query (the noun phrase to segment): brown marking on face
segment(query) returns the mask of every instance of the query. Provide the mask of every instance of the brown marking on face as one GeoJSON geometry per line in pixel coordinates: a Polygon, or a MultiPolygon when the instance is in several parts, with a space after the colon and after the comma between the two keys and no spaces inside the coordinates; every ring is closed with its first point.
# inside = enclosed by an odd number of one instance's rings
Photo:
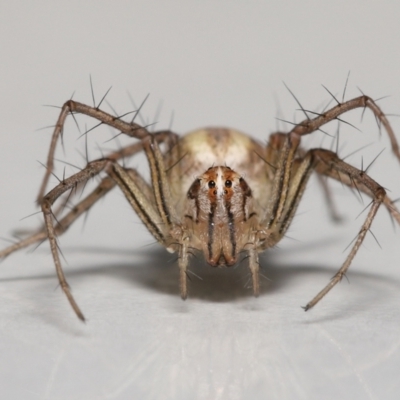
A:
{"type": "Polygon", "coordinates": [[[217,201],[217,182],[218,176],[217,167],[210,167],[207,171],[203,176],[203,180],[206,182],[206,186],[208,189],[208,196],[212,205],[214,203],[217,201]]]}
{"type": "Polygon", "coordinates": [[[249,197],[252,195],[251,190],[247,183],[244,179],[245,178],[240,177],[239,182],[239,184],[242,190],[244,196],[249,197]]]}
{"type": "Polygon", "coordinates": [[[188,191],[187,196],[189,199],[193,199],[195,204],[195,222],[198,223],[198,216],[200,211],[199,198],[199,194],[201,187],[201,179],[196,179],[191,186],[188,191]]]}
{"type": "Polygon", "coordinates": [[[191,186],[188,191],[187,196],[188,198],[193,199],[197,197],[199,193],[201,186],[201,179],[196,179],[191,186]]]}
{"type": "Polygon", "coordinates": [[[249,199],[252,195],[251,189],[250,188],[247,183],[242,176],[239,180],[239,185],[243,194],[242,203],[242,210],[244,218],[244,222],[245,221],[252,216],[247,216],[246,208],[248,197],[249,199]]]}

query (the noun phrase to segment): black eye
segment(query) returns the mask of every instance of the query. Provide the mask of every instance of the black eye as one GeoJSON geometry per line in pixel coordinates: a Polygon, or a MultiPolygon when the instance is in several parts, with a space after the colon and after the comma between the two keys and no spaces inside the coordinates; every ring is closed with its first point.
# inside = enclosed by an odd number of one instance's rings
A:
{"type": "Polygon", "coordinates": [[[228,180],[226,180],[225,183],[225,187],[230,188],[232,185],[232,181],[228,180]]]}
{"type": "Polygon", "coordinates": [[[209,181],[208,186],[210,188],[214,188],[215,186],[215,182],[213,181],[209,181]]]}

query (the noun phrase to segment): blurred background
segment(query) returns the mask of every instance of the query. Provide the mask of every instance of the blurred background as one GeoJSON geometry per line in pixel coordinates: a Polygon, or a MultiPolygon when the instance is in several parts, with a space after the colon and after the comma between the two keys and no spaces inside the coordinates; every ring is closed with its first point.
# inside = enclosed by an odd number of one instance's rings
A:
{"type": "MultiPolygon", "coordinates": [[[[245,264],[233,269],[215,270],[197,260],[191,268],[202,280],[192,277],[189,298],[185,303],[179,299],[176,259],[156,244],[117,189],[111,193],[60,239],[66,274],[74,294],[88,321],[84,324],[77,320],[59,287],[47,244],[14,254],[0,264],[0,393],[3,398],[48,399],[323,399],[397,399],[400,388],[396,372],[400,365],[399,334],[399,234],[382,208],[348,274],[349,285],[345,279],[314,309],[305,314],[301,309],[329,280],[347,256],[345,250],[360,228],[370,200],[334,183],[331,187],[343,224],[331,222],[320,186],[312,178],[286,239],[262,257],[262,292],[258,300],[252,297],[245,264]]],[[[347,79],[346,100],[364,93],[378,100],[400,140],[399,18],[400,8],[395,2],[356,1],[322,2],[144,1],[2,2],[0,17],[0,127],[1,237],[11,239],[13,232],[40,226],[41,215],[20,220],[38,211],[34,201],[42,178],[52,130],[62,104],[70,98],[93,105],[92,86],[96,105],[112,86],[101,108],[120,115],[136,109],[149,94],[137,121],[161,129],[170,128],[181,134],[202,126],[225,126],[237,128],[266,143],[271,132],[292,128],[282,120],[298,122],[305,118],[284,82],[307,110],[317,111],[334,102],[324,86],[341,100],[347,79]]],[[[339,155],[358,168],[367,166],[383,150],[368,172],[396,199],[400,197],[400,165],[391,152],[387,134],[380,132],[370,111],[355,110],[342,118],[359,129],[340,123],[339,155]]],[[[59,148],[57,158],[82,167],[85,163],[85,139],[80,135],[97,122],[81,116],[67,122],[64,135],[65,149],[59,148]]],[[[116,132],[101,126],[87,135],[90,160],[129,141],[108,141],[116,132]]],[[[336,148],[338,124],[334,121],[324,128],[332,137],[317,132],[304,141],[304,147],[336,148]]],[[[58,161],[56,176],[73,175],[75,168],[58,161]]],[[[143,156],[129,162],[146,175],[147,165],[143,156]]],[[[54,176],[49,186],[58,184],[54,176]]]]}

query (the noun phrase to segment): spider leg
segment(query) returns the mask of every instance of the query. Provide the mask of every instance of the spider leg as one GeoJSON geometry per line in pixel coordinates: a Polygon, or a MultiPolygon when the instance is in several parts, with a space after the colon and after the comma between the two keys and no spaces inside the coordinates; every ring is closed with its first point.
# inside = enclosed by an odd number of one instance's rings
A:
{"type": "Polygon", "coordinates": [[[97,200],[103,196],[117,184],[121,189],[134,209],[150,231],[161,244],[166,243],[163,225],[153,202],[147,198],[145,192],[150,193],[150,189],[144,181],[136,171],[122,168],[117,162],[106,159],[100,159],[89,163],[83,170],[62,181],[43,198],[41,206],[44,216],[46,232],[41,231],[22,242],[2,251],[0,256],[4,256],[17,249],[42,239],[48,238],[60,285],[78,318],[84,321],[84,316],[72,295],[63,271],[56,238],[58,234],[62,234],[77,218],[91,207],[97,200]],[[104,178],[99,186],[88,196],[83,200],[61,220],[55,226],[53,221],[54,217],[52,207],[55,201],[67,191],[99,174],[103,170],[111,176],[104,178]]]}
{"type": "Polygon", "coordinates": [[[166,174],[166,170],[161,152],[157,142],[152,135],[143,140],[144,149],[146,153],[149,163],[152,182],[157,208],[164,224],[169,229],[171,229],[173,224],[178,220],[174,209],[172,205],[171,195],[166,174]]]}
{"type": "Polygon", "coordinates": [[[158,241],[166,247],[168,251],[174,252],[178,246],[179,250],[180,290],[182,299],[186,299],[187,295],[187,270],[189,259],[189,242],[190,238],[179,224],[176,223],[177,218],[173,209],[163,161],[157,142],[152,137],[144,139],[144,147],[149,161],[152,181],[153,185],[152,194],[154,199],[154,203],[150,202],[145,196],[141,188],[136,179],[132,179],[131,173],[117,164],[113,164],[111,175],[121,189],[132,206],[148,229],[158,241]]]}
{"type": "MultiPolygon", "coordinates": [[[[182,300],[187,298],[187,271],[189,259],[189,254],[188,250],[189,244],[189,238],[182,227],[178,223],[178,218],[175,210],[173,206],[170,190],[170,186],[167,179],[167,173],[163,158],[156,140],[151,135],[143,140],[145,150],[150,166],[150,170],[156,205],[157,207],[159,216],[161,216],[163,227],[177,239],[179,248],[179,260],[178,264],[180,273],[180,291],[182,300]]],[[[174,251],[176,246],[169,246],[164,240],[164,244],[169,251],[174,251]]]]}
{"type": "Polygon", "coordinates": [[[87,181],[87,180],[96,175],[106,168],[109,162],[110,161],[104,159],[91,162],[87,165],[87,167],[78,173],[64,180],[46,195],[43,199],[41,204],[44,217],[47,234],[59,282],[62,289],[67,297],[69,302],[79,319],[84,321],[85,319],[81,311],[73,297],[63,271],[59,255],[58,246],[56,238],[56,229],[53,223],[53,215],[51,207],[56,200],[65,192],[81,182],[87,181]]]}
{"type": "Polygon", "coordinates": [[[365,95],[362,96],[340,103],[336,106],[320,114],[316,117],[312,119],[306,119],[295,126],[289,133],[290,139],[295,146],[299,141],[302,136],[309,134],[319,129],[323,125],[333,120],[338,119],[339,116],[351,110],[358,108],[369,108],[375,116],[378,123],[378,126],[383,125],[387,133],[391,143],[392,151],[400,162],[400,152],[399,145],[393,130],[389,123],[386,116],[374,101],[373,99],[365,95]]]}
{"type": "MultiPolygon", "coordinates": [[[[89,210],[92,205],[114,187],[113,181],[108,178],[104,178],[97,188],[86,198],[73,207],[71,211],[59,220],[59,224],[55,227],[57,236],[63,234],[73,222],[82,214],[89,210]]],[[[35,229],[31,235],[28,231],[29,236],[6,248],[0,251],[0,259],[3,258],[16,251],[46,239],[48,235],[44,226],[40,229],[35,229]]],[[[109,153],[105,158],[114,161],[131,157],[143,150],[143,146],[142,142],[138,142],[124,147],[118,151],[109,153]]],[[[170,131],[156,131],[153,135],[155,139],[158,143],[166,143],[168,149],[174,145],[177,135],[170,131]]],[[[74,189],[57,208],[56,210],[52,210],[54,216],[58,218],[65,208],[66,204],[71,200],[77,191],[75,186],[74,189]]],[[[154,203],[154,196],[150,187],[144,179],[138,177],[134,179],[141,179],[140,186],[148,199],[154,203]]],[[[131,170],[132,177],[138,175],[135,171],[131,170]]]]}
{"type": "MultiPolygon", "coordinates": [[[[45,194],[49,179],[54,169],[54,157],[57,144],[62,133],[67,116],[74,113],[83,114],[98,120],[102,124],[110,126],[116,129],[122,133],[137,139],[142,139],[150,134],[146,128],[134,122],[135,121],[127,122],[123,121],[120,117],[112,115],[103,111],[96,107],[92,107],[69,99],[62,107],[52,135],[51,143],[47,157],[46,170],[37,198],[37,203],[40,204],[45,194]]],[[[116,154],[120,153],[122,156],[114,155],[118,158],[122,157],[129,156],[132,146],[129,146],[124,149],[125,151],[116,152],[116,154]]],[[[169,131],[160,132],[160,138],[164,135],[170,133],[169,131]]],[[[132,152],[136,152],[135,147],[132,152]]]]}
{"type": "MultiPolygon", "coordinates": [[[[109,177],[105,177],[95,189],[86,197],[77,204],[63,217],[59,220],[55,227],[55,233],[58,237],[65,232],[80,216],[86,212],[101,198],[105,195],[115,186],[115,182],[109,177]]],[[[24,239],[0,251],[0,258],[3,258],[20,249],[41,241],[47,239],[48,235],[44,226],[43,228],[24,239]]],[[[70,189],[74,191],[74,188],[70,189]]]]}
{"type": "Polygon", "coordinates": [[[255,297],[259,297],[259,269],[260,269],[258,253],[256,249],[252,248],[253,249],[248,250],[248,254],[249,258],[248,265],[251,273],[252,281],[253,293],[255,297]]]}
{"type": "MultiPolygon", "coordinates": [[[[119,150],[105,155],[105,159],[106,158],[110,160],[117,161],[123,158],[129,158],[133,156],[143,150],[143,145],[142,141],[135,143],[122,148],[119,150]]],[[[174,146],[178,136],[171,131],[158,131],[151,134],[155,141],[159,144],[165,143],[167,146],[167,151],[174,146]]]]}
{"type": "Polygon", "coordinates": [[[188,249],[189,245],[189,237],[182,235],[181,244],[179,251],[179,258],[178,265],[180,273],[179,281],[181,298],[184,300],[187,298],[187,271],[189,260],[189,253],[188,249]]]}
{"type": "Polygon", "coordinates": [[[400,155],[399,146],[393,131],[385,115],[370,97],[364,95],[342,103],[341,103],[312,119],[307,119],[298,124],[286,135],[286,139],[282,145],[273,181],[272,199],[267,209],[267,213],[269,220],[267,227],[280,219],[284,210],[287,198],[290,180],[292,175],[293,163],[297,154],[302,136],[309,134],[317,130],[323,125],[337,118],[342,114],[357,108],[369,108],[374,114],[376,118],[384,127],[388,135],[391,142],[392,150],[398,160],[400,161],[400,155]]]}
{"type": "Polygon", "coordinates": [[[309,150],[315,161],[315,169],[320,173],[341,181],[352,188],[356,184],[358,189],[372,197],[372,202],[368,214],[346,259],[341,267],[330,282],[304,307],[306,311],[316,305],[343,277],[346,273],[353,259],[360,247],[367,233],[370,229],[372,223],[379,208],[382,203],[386,206],[390,213],[400,225],[400,213],[386,194],[385,189],[376,182],[365,172],[354,167],[339,159],[337,155],[330,151],[322,149],[309,150]]]}
{"type": "Polygon", "coordinates": [[[330,217],[334,222],[339,222],[343,221],[341,216],[337,210],[332,194],[330,187],[327,181],[321,174],[317,174],[317,178],[319,183],[322,188],[325,199],[328,209],[330,217]]]}
{"type": "MultiPolygon", "coordinates": [[[[333,168],[322,162],[316,163],[315,170],[319,176],[325,176],[333,179],[351,188],[359,191],[366,194],[371,197],[373,197],[370,189],[362,182],[355,179],[350,175],[342,172],[337,169],[333,168]],[[357,186],[355,188],[355,182],[357,186]]],[[[398,223],[400,226],[400,211],[396,207],[393,201],[386,194],[384,197],[382,202],[390,214],[398,223]]],[[[326,152],[329,154],[326,158],[330,157],[335,160],[335,162],[345,163],[341,160],[339,158],[336,154],[326,150],[318,149],[318,152],[326,152]]],[[[358,170],[360,177],[362,177],[367,174],[362,170],[358,170]]]]}
{"type": "MultiPolygon", "coordinates": [[[[278,132],[271,135],[265,151],[265,156],[269,163],[273,168],[273,186],[272,197],[264,216],[260,223],[261,229],[255,242],[255,245],[248,250],[249,262],[249,268],[251,273],[254,295],[258,297],[259,289],[259,269],[258,252],[274,246],[281,240],[290,224],[300,201],[313,166],[312,154],[308,154],[302,149],[298,147],[290,148],[290,142],[287,134],[278,132]],[[288,163],[290,166],[290,173],[284,181],[284,176],[285,168],[288,163]]],[[[271,172],[271,168],[267,168],[267,173],[271,172]]]]}
{"type": "Polygon", "coordinates": [[[138,180],[139,174],[135,172],[137,171],[125,169],[115,162],[108,172],[115,181],[122,191],[130,204],[150,232],[156,239],[158,241],[166,247],[169,247],[166,239],[167,235],[167,228],[164,224],[153,202],[147,198],[140,185],[142,180],[138,180]]]}
{"type": "MultiPolygon", "coordinates": [[[[120,150],[108,153],[104,158],[114,161],[117,161],[121,159],[127,159],[132,157],[143,150],[143,144],[141,141],[121,148],[120,150]]],[[[152,134],[155,140],[160,144],[165,144],[168,150],[172,145],[173,146],[176,140],[177,136],[176,134],[170,131],[158,131],[152,134]]],[[[75,190],[65,198],[65,201],[60,204],[56,210],[53,210],[53,214],[57,217],[62,213],[68,201],[73,200],[74,195],[79,191],[75,190]]],[[[149,200],[154,198],[154,195],[152,194],[152,190],[148,184],[142,179],[141,187],[145,192],[149,200]]]]}
{"type": "MultiPolygon", "coordinates": [[[[84,317],[71,293],[61,266],[56,237],[64,233],[75,220],[86,211],[117,184],[121,189],[139,216],[156,239],[163,244],[166,244],[165,235],[166,229],[157,211],[156,193],[135,170],[122,168],[116,161],[124,157],[130,157],[143,149],[143,141],[125,147],[118,151],[109,153],[107,158],[90,162],[83,170],[64,180],[45,196],[42,195],[47,185],[48,178],[53,169],[54,153],[57,140],[61,132],[65,119],[69,112],[80,112],[91,116],[132,136],[149,135],[146,130],[138,125],[126,123],[99,110],[71,101],[65,104],[62,110],[53,135],[52,144],[50,148],[46,173],[40,192],[40,202],[44,216],[45,226],[37,232],[23,240],[8,247],[0,252],[0,258],[5,257],[16,250],[48,238],[60,284],[77,316],[84,321],[84,317]],[[104,170],[111,176],[104,178],[94,191],[81,201],[54,225],[53,221],[62,211],[63,207],[54,212],[52,209],[54,202],[69,190],[73,190],[79,185],[83,184],[104,170]]],[[[151,135],[151,149],[147,151],[150,164],[159,169],[162,159],[158,144],[164,142],[167,149],[175,145],[176,135],[169,131],[160,131],[151,135]]],[[[158,192],[159,196],[165,199],[165,189],[158,192]]],[[[163,173],[164,185],[165,186],[165,173],[163,173]]]]}
{"type": "MultiPolygon", "coordinates": [[[[328,209],[330,217],[334,222],[339,222],[343,219],[342,218],[338,212],[328,183],[326,179],[320,174],[317,174],[317,176],[318,182],[322,189],[328,209]]],[[[303,157],[307,154],[305,150],[299,147],[298,152],[300,158],[305,158],[303,157]]]]}
{"type": "MultiPolygon", "coordinates": [[[[259,294],[259,261],[258,252],[275,245],[284,236],[284,231],[280,232],[277,226],[281,224],[280,218],[272,218],[273,210],[276,210],[282,197],[283,186],[279,185],[283,182],[279,182],[275,179],[271,200],[263,218],[260,223],[260,230],[256,235],[256,239],[249,237],[249,245],[247,250],[248,256],[248,266],[251,273],[253,292],[256,298],[259,294]]],[[[265,161],[268,165],[266,172],[272,181],[283,169],[285,164],[282,160],[282,155],[287,147],[287,134],[281,132],[277,132],[270,135],[269,140],[264,153],[265,161]]],[[[300,179],[293,179],[294,182],[293,189],[297,187],[301,179],[302,185],[302,191],[308,176],[304,177],[298,167],[297,159],[292,165],[291,175],[299,175],[300,179]]],[[[289,201],[292,197],[297,200],[296,206],[301,196],[294,197],[294,194],[290,193],[289,201]]],[[[293,159],[297,151],[302,153],[302,149],[294,149],[292,155],[293,159]]],[[[296,207],[293,206],[291,217],[294,215],[296,207]]],[[[287,221],[287,226],[290,222],[291,218],[287,221]]],[[[297,192],[296,189],[291,191],[297,192]]]]}
{"type": "MultiPolygon", "coordinates": [[[[367,194],[373,199],[367,216],[358,234],[354,244],[342,266],[326,287],[322,290],[305,306],[306,311],[318,303],[344,276],[370,228],[379,207],[383,202],[393,218],[400,224],[400,213],[387,195],[383,187],[370,178],[367,173],[352,166],[341,160],[334,152],[323,149],[313,149],[308,151],[302,159],[290,159],[291,153],[286,145],[285,152],[286,160],[291,160],[290,183],[287,187],[277,187],[285,192],[283,201],[281,192],[275,192],[275,201],[270,208],[274,211],[281,209],[279,213],[273,213],[261,224],[265,228],[260,238],[264,239],[260,246],[261,250],[270,247],[279,242],[289,227],[303,193],[312,170],[315,170],[318,174],[327,176],[338,180],[352,188],[356,186],[358,190],[367,194]]],[[[280,164],[280,168],[284,169],[284,164],[280,164]]],[[[277,174],[283,171],[278,170],[277,174]]]]}
{"type": "Polygon", "coordinates": [[[294,216],[305,189],[308,180],[314,167],[314,159],[312,151],[308,151],[305,155],[303,159],[297,159],[291,164],[290,179],[290,184],[287,184],[287,187],[282,186],[278,186],[277,191],[273,193],[273,201],[270,207],[271,212],[267,212],[266,217],[261,223],[261,227],[265,230],[264,239],[260,247],[264,249],[272,247],[279,242],[286,232],[294,216]],[[284,201],[282,203],[282,197],[284,197],[284,201]],[[285,192],[284,196],[281,194],[285,192]],[[280,210],[278,214],[278,207],[280,210]]]}
{"type": "Polygon", "coordinates": [[[46,171],[39,192],[37,199],[38,204],[40,204],[44,196],[50,176],[54,169],[54,155],[59,138],[62,133],[65,121],[68,115],[74,113],[79,113],[87,115],[96,119],[105,124],[115,128],[121,132],[136,138],[142,138],[148,135],[148,131],[139,125],[134,123],[128,123],[117,117],[111,115],[98,109],[72,100],[69,100],[63,105],[54,129],[48,154],[46,166],[46,171]]]}

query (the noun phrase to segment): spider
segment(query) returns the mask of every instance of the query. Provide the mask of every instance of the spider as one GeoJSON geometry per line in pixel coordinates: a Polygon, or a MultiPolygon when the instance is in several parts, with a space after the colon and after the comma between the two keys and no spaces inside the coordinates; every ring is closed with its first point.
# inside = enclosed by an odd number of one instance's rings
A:
{"type": "Polygon", "coordinates": [[[248,259],[254,296],[259,295],[259,253],[276,245],[284,236],[291,223],[312,171],[323,177],[330,178],[370,196],[372,200],[365,220],[342,266],[330,281],[303,309],[308,310],[317,304],[344,276],[364,239],[381,204],[385,206],[393,218],[400,224],[400,213],[383,188],[364,171],[356,168],[342,160],[335,152],[320,148],[305,150],[300,147],[302,137],[319,130],[321,126],[356,108],[370,109],[380,125],[384,127],[390,139],[393,153],[400,162],[399,147],[393,131],[385,115],[370,97],[363,95],[341,103],[335,98],[337,105],[321,113],[314,113],[314,119],[303,109],[306,119],[294,126],[291,131],[272,133],[266,147],[242,132],[224,128],[206,128],[194,131],[181,137],[170,131],[160,131],[153,133],[133,120],[129,122],[93,107],[71,100],[63,105],[54,130],[48,155],[45,175],[37,199],[44,216],[44,228],[1,251],[0,258],[5,257],[17,249],[48,239],[60,285],[77,316],[84,322],[84,316],[73,297],[63,272],[56,238],[63,233],[83,214],[117,185],[153,237],[170,252],[178,253],[180,295],[184,300],[187,296],[187,274],[190,258],[194,251],[202,252],[207,263],[214,267],[231,266],[238,262],[241,255],[248,259]],[[135,138],[136,142],[106,156],[90,162],[76,174],[64,179],[46,194],[49,178],[54,168],[54,155],[67,115],[84,114],[114,128],[125,135],[135,138]],[[61,218],[58,211],[52,211],[53,204],[65,193],[71,195],[77,186],[102,173],[101,180],[97,187],[61,218]],[[121,159],[133,156],[142,151],[146,154],[150,169],[151,185],[135,170],[121,166],[121,159]]]}

